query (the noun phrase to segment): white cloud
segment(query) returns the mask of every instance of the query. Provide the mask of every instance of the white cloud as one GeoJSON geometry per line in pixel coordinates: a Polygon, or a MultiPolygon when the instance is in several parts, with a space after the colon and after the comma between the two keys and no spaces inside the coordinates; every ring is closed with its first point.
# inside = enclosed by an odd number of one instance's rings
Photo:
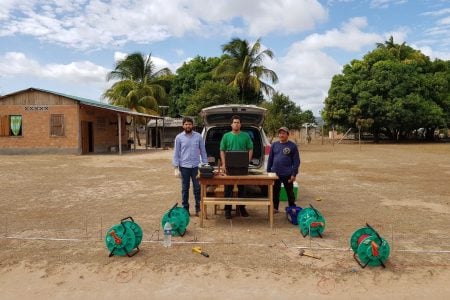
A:
{"type": "Polygon", "coordinates": [[[324,22],[327,18],[327,11],[321,6],[319,2],[313,1],[303,1],[293,0],[291,1],[270,1],[270,5],[264,1],[259,1],[256,11],[252,14],[248,13],[242,16],[242,17],[248,25],[250,35],[255,36],[265,35],[271,32],[292,33],[300,32],[314,28],[317,22],[324,22]]]}
{"type": "Polygon", "coordinates": [[[392,35],[394,42],[395,43],[400,44],[404,42],[407,42],[407,37],[410,31],[408,28],[397,28],[397,29],[387,32],[382,35],[384,36],[383,40],[379,41],[379,42],[383,43],[388,40],[392,35]]]}
{"type": "Polygon", "coordinates": [[[64,65],[60,64],[51,64],[43,66],[41,71],[41,75],[48,78],[57,79],[65,81],[69,81],[75,83],[104,82],[108,71],[106,68],[99,66],[88,61],[81,61],[79,62],[72,62],[68,64],[64,65]]]}
{"type": "Polygon", "coordinates": [[[431,11],[425,12],[421,15],[439,16],[443,15],[450,14],[450,8],[444,8],[446,9],[442,9],[435,11],[431,11]]]}
{"type": "Polygon", "coordinates": [[[185,54],[183,49],[175,49],[175,52],[178,57],[181,57],[185,54]]]}
{"type": "Polygon", "coordinates": [[[421,46],[411,45],[411,47],[420,51],[427,56],[430,57],[431,60],[437,59],[446,60],[450,60],[450,52],[445,52],[433,50],[431,47],[427,46],[419,47],[421,46]]]}
{"type": "Polygon", "coordinates": [[[324,34],[314,34],[310,35],[302,41],[296,44],[295,47],[298,48],[298,51],[319,49],[326,48],[336,48],[343,49],[347,51],[359,51],[363,47],[379,42],[384,38],[380,34],[362,32],[364,31],[360,30],[367,26],[367,20],[363,17],[355,17],[344,23],[340,29],[333,29],[328,31],[324,34]]]}
{"type": "Polygon", "coordinates": [[[116,63],[120,60],[121,60],[125,59],[128,54],[129,53],[127,53],[116,51],[114,54],[114,60],[116,63]]]}
{"type": "Polygon", "coordinates": [[[79,61],[66,64],[52,64],[42,65],[38,62],[28,57],[24,54],[19,52],[9,52],[0,57],[0,68],[2,71],[2,76],[12,76],[16,77],[23,76],[31,76],[38,78],[50,79],[56,81],[76,83],[82,83],[89,84],[95,82],[105,82],[106,74],[110,71],[107,69],[88,61],[79,61]]]}
{"type": "Polygon", "coordinates": [[[450,25],[450,16],[448,16],[446,17],[441,19],[437,22],[439,26],[440,25],[450,25]]]}
{"type": "MultiPolygon", "coordinates": [[[[168,68],[173,72],[175,72],[177,65],[178,64],[172,64],[170,63],[166,60],[162,58],[155,56],[151,55],[151,59],[155,67],[155,71],[157,71],[163,68],[168,68]]],[[[126,58],[127,54],[128,55],[132,53],[127,53],[116,51],[114,54],[114,61],[117,62],[126,58]]]]}
{"type": "Polygon", "coordinates": [[[271,0],[253,0],[249,1],[235,0],[154,0],[150,2],[145,0],[125,1],[114,0],[107,2],[97,0],[71,1],[47,0],[43,6],[41,0],[3,0],[0,10],[0,36],[29,35],[43,41],[84,50],[121,46],[129,42],[142,43],[149,43],[161,41],[171,37],[180,37],[189,33],[201,36],[226,35],[246,32],[254,36],[266,35],[271,32],[295,33],[314,28],[315,24],[327,19],[327,12],[317,0],[287,0],[275,2],[271,0]]]}
{"type": "Polygon", "coordinates": [[[0,21],[3,20],[8,19],[9,17],[10,10],[14,7],[15,7],[16,1],[14,0],[3,0],[0,6],[0,21]]]}
{"type": "Polygon", "coordinates": [[[323,102],[326,98],[332,77],[341,71],[341,65],[331,57],[320,51],[298,51],[294,45],[287,55],[280,60],[279,64],[275,69],[281,82],[275,87],[284,94],[288,95],[292,101],[296,102],[304,110],[311,110],[315,115],[319,115],[319,111],[323,108],[323,102]]]}
{"type": "MultiPolygon", "coordinates": [[[[365,47],[370,46],[374,47],[376,42],[383,42],[387,39],[382,35],[362,31],[367,25],[367,18],[357,17],[348,20],[339,28],[335,28],[328,31],[323,34],[312,34],[300,41],[292,44],[287,54],[278,61],[273,67],[279,76],[280,82],[276,88],[285,94],[289,95],[290,99],[300,105],[303,110],[310,109],[315,115],[319,115],[319,110],[323,108],[323,103],[327,95],[331,82],[333,76],[340,73],[343,66],[323,50],[327,48],[340,49],[351,52],[359,52],[365,47]]],[[[392,32],[395,38],[400,37],[404,37],[404,32],[399,30],[398,32],[392,32]]]]}
{"type": "Polygon", "coordinates": [[[29,73],[36,74],[40,67],[38,62],[28,59],[23,53],[15,52],[9,52],[4,55],[0,57],[0,68],[2,71],[1,75],[4,76],[24,74],[29,73]]]}
{"type": "Polygon", "coordinates": [[[374,8],[387,8],[392,5],[397,5],[404,4],[408,2],[407,0],[373,0],[370,2],[370,6],[374,8]]]}
{"type": "Polygon", "coordinates": [[[173,65],[169,63],[169,62],[164,59],[154,56],[152,56],[151,59],[155,66],[155,70],[159,70],[163,68],[168,68],[172,70],[173,66],[173,65]]]}

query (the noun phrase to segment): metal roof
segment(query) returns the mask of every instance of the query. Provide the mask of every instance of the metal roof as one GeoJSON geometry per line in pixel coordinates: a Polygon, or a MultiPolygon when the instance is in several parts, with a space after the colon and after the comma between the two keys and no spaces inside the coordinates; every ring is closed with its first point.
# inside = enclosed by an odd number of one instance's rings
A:
{"type": "MultiPolygon", "coordinates": [[[[161,119],[164,119],[165,127],[182,127],[183,125],[183,118],[181,118],[161,117],[161,119]]],[[[148,127],[155,127],[156,125],[156,121],[154,120],[150,120],[147,124],[148,127]]],[[[192,117],[191,117],[194,121],[194,127],[198,125],[195,123],[195,119],[192,117]]],[[[158,123],[159,125],[159,122],[158,123]]]]}
{"type": "Polygon", "coordinates": [[[80,97],[66,94],[52,91],[43,89],[35,88],[32,87],[30,88],[14,92],[6,95],[0,96],[0,100],[5,97],[33,90],[52,94],[61,96],[77,101],[81,104],[94,107],[101,108],[118,112],[130,115],[140,116],[147,117],[155,119],[160,119],[164,118],[160,116],[146,114],[132,111],[130,109],[105,103],[95,100],[80,97]]]}

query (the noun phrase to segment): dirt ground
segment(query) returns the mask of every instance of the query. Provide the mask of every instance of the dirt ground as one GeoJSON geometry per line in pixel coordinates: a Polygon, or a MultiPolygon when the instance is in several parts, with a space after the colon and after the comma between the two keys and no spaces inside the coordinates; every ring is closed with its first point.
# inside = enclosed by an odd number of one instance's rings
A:
{"type": "Polygon", "coordinates": [[[250,218],[235,217],[226,221],[222,214],[213,215],[211,208],[204,228],[199,228],[199,218],[191,217],[186,236],[175,238],[172,248],[162,247],[161,216],[180,199],[180,184],[171,167],[172,150],[138,151],[134,153],[84,156],[54,155],[0,156],[0,299],[159,299],[177,296],[187,299],[293,299],[309,297],[315,299],[449,299],[450,291],[450,144],[364,145],[339,144],[313,145],[300,146],[302,163],[298,182],[300,187],[298,205],[306,208],[310,203],[321,212],[327,221],[323,238],[303,238],[297,227],[289,223],[282,212],[274,216],[274,227],[270,230],[266,209],[262,207],[248,207],[250,218]],[[354,231],[364,226],[367,221],[390,243],[391,253],[385,267],[360,268],[354,260],[348,242],[354,231]],[[104,241],[105,232],[126,216],[131,216],[142,227],[144,234],[139,253],[132,257],[109,257],[104,241]],[[211,257],[206,258],[191,251],[193,246],[201,246],[211,257]],[[297,255],[300,248],[321,258],[317,259],[297,255]]]}

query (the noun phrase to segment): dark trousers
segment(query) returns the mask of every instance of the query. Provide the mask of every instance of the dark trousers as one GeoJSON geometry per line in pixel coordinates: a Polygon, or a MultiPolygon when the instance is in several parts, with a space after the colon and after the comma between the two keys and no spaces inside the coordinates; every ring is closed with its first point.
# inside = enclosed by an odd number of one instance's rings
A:
{"type": "Polygon", "coordinates": [[[195,206],[196,212],[200,212],[200,194],[201,190],[200,185],[197,178],[198,172],[198,167],[188,168],[180,167],[179,169],[181,174],[182,184],[182,204],[185,209],[189,212],[189,193],[190,183],[192,180],[194,199],[195,197],[195,206]]]}
{"type": "MultiPolygon", "coordinates": [[[[234,185],[225,185],[224,188],[224,197],[228,197],[229,198],[233,197],[233,191],[234,185]]],[[[245,186],[243,185],[238,185],[238,197],[244,197],[245,195],[245,186]]],[[[231,211],[232,205],[225,205],[224,209],[226,210],[224,211],[231,211]]],[[[245,205],[238,205],[237,208],[240,207],[244,209],[245,209],[245,205]]]]}
{"type": "Polygon", "coordinates": [[[274,209],[278,210],[279,208],[280,196],[281,186],[282,182],[284,186],[287,194],[289,207],[290,206],[295,206],[295,197],[294,193],[293,182],[288,182],[291,176],[290,175],[288,176],[279,176],[278,175],[279,179],[275,180],[273,190],[273,199],[274,209]]]}

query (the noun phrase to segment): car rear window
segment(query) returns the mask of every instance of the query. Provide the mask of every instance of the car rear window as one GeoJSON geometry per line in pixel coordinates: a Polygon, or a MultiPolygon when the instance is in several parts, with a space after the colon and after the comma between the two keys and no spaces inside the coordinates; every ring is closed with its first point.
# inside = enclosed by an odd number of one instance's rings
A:
{"type": "MultiPolygon", "coordinates": [[[[224,113],[222,114],[216,114],[208,115],[206,119],[208,124],[213,125],[220,125],[231,124],[231,117],[237,113],[224,113]]],[[[241,119],[241,123],[243,126],[247,125],[251,125],[260,124],[263,117],[262,115],[252,114],[242,115],[244,114],[237,114],[239,115],[241,119]]]]}

